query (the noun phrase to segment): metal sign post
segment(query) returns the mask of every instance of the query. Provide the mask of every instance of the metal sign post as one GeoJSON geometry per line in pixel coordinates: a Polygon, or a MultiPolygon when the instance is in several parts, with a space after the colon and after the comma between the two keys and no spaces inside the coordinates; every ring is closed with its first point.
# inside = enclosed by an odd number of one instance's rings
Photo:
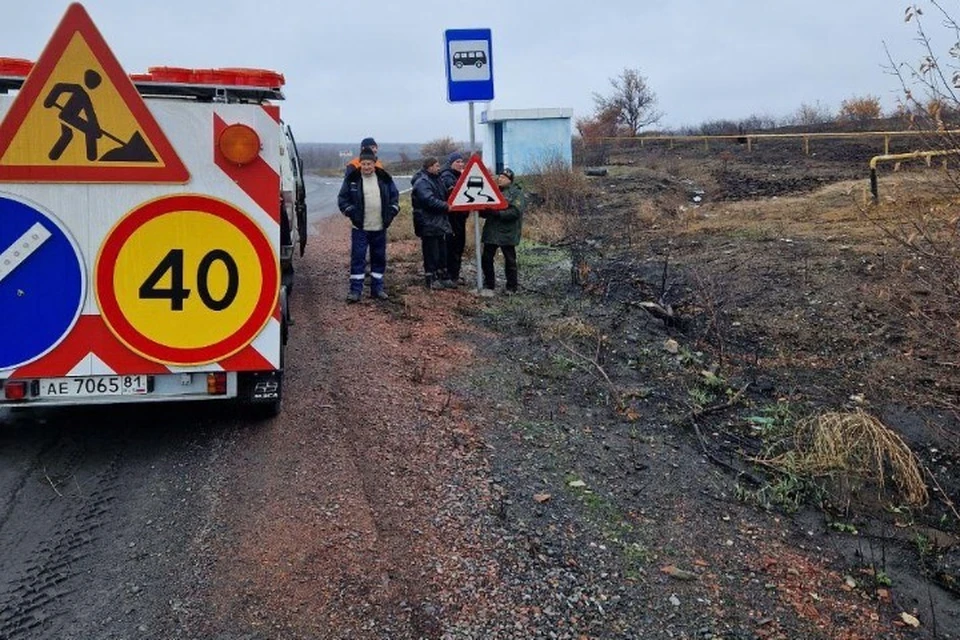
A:
{"type": "MultiPolygon", "coordinates": [[[[482,289],[481,241],[481,234],[478,209],[473,211],[475,246],[476,280],[478,294],[482,289]]],[[[469,127],[470,135],[470,147],[471,154],[475,153],[475,118],[474,103],[472,100],[469,104],[469,117],[470,123],[469,127]]]]}
{"type": "MultiPolygon", "coordinates": [[[[490,29],[452,29],[445,31],[445,65],[447,80],[447,98],[449,102],[469,102],[469,110],[470,154],[475,153],[475,124],[474,105],[476,101],[490,101],[494,98],[493,75],[492,40],[490,29]]],[[[477,277],[477,291],[482,290],[481,251],[481,236],[478,210],[472,210],[474,222],[475,250],[477,277]]]]}

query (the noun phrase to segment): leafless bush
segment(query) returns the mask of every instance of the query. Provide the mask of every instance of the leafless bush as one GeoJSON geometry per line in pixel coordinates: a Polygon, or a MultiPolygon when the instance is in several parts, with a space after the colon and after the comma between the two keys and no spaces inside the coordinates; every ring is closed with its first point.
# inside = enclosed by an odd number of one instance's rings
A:
{"type": "Polygon", "coordinates": [[[904,251],[899,264],[900,285],[889,293],[890,301],[913,326],[926,349],[938,353],[938,361],[948,362],[960,359],[960,214],[955,205],[955,194],[945,192],[956,188],[950,180],[937,182],[931,179],[918,188],[914,185],[910,191],[892,190],[893,202],[885,202],[863,210],[863,214],[904,251]]]}
{"type": "Polygon", "coordinates": [[[552,243],[575,239],[583,236],[584,228],[584,214],[587,210],[592,196],[592,188],[587,179],[582,173],[572,170],[561,158],[546,159],[535,167],[524,180],[529,192],[528,197],[529,209],[525,220],[524,231],[531,240],[552,243]]]}
{"type": "Polygon", "coordinates": [[[824,124],[835,120],[835,115],[829,108],[817,101],[813,104],[803,103],[793,115],[787,119],[787,124],[808,127],[824,124]]]}
{"type": "Polygon", "coordinates": [[[913,128],[928,134],[925,139],[931,148],[952,149],[960,148],[960,141],[952,129],[957,124],[949,119],[960,111],[960,97],[957,93],[957,88],[960,83],[960,70],[957,66],[960,55],[960,26],[948,11],[936,0],[929,0],[922,4],[910,4],[905,11],[905,21],[913,25],[920,48],[920,59],[917,63],[896,62],[888,49],[887,54],[891,72],[901,81],[902,93],[898,111],[905,116],[913,128]],[[952,41],[949,48],[944,51],[935,51],[932,37],[927,25],[924,10],[925,6],[930,8],[939,21],[936,27],[945,30],[952,41]]]}
{"type": "MultiPolygon", "coordinates": [[[[901,264],[902,286],[889,295],[913,328],[923,350],[937,353],[936,359],[945,363],[960,360],[960,239],[956,203],[960,180],[956,166],[944,163],[937,180],[932,179],[921,188],[913,188],[910,193],[897,194],[895,203],[890,197],[863,211],[865,215],[902,249],[904,257],[901,264]]],[[[947,119],[948,114],[957,112],[960,102],[957,92],[960,76],[957,63],[960,58],[960,26],[938,0],[928,0],[924,3],[912,4],[905,9],[905,20],[915,31],[920,53],[917,63],[896,63],[891,53],[887,52],[891,72],[899,78],[903,92],[900,109],[912,128],[918,131],[923,144],[929,151],[947,151],[960,149],[960,140],[947,119]],[[941,52],[935,49],[933,43],[942,41],[940,29],[950,35],[949,48],[941,52]],[[932,38],[925,17],[925,9],[931,12],[937,39],[932,38]]],[[[936,385],[944,390],[943,404],[955,406],[955,398],[948,397],[958,383],[954,381],[936,385]]],[[[942,376],[956,378],[956,372],[946,367],[942,376]]]]}

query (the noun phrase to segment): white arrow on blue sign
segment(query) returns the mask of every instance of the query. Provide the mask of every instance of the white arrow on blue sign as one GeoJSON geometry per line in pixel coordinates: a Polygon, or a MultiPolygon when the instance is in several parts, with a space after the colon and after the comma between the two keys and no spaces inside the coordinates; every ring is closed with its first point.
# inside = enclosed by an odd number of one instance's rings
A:
{"type": "Polygon", "coordinates": [[[491,29],[451,29],[445,31],[445,64],[447,80],[448,102],[466,102],[491,101],[494,97],[492,44],[491,29]]]}
{"type": "Polygon", "coordinates": [[[53,349],[70,331],[78,319],[85,297],[86,281],[83,261],[75,243],[55,218],[24,202],[0,196],[0,310],[0,370],[13,369],[37,359],[53,349]]]}

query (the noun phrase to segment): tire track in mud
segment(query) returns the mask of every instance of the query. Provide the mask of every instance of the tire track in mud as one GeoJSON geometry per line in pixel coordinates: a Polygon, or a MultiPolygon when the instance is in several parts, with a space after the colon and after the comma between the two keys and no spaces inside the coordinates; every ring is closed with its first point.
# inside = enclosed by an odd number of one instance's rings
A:
{"type": "Polygon", "coordinates": [[[53,626],[67,612],[59,603],[82,587],[75,580],[83,568],[82,561],[90,555],[90,545],[95,543],[117,497],[116,490],[121,451],[117,450],[101,461],[82,485],[77,474],[89,467],[86,446],[62,435],[41,448],[27,471],[20,478],[19,489],[11,498],[0,521],[0,536],[7,541],[2,558],[15,566],[0,566],[0,636],[6,640],[33,638],[53,626]],[[51,453],[57,453],[55,460],[46,460],[51,453]],[[63,451],[54,452],[59,447],[66,447],[63,451]],[[49,475],[52,465],[55,475],[49,475]]]}
{"type": "Polygon", "coordinates": [[[4,526],[11,519],[11,515],[17,504],[18,499],[25,488],[29,480],[34,474],[41,464],[41,458],[53,449],[56,444],[56,439],[52,439],[41,447],[25,471],[18,476],[10,489],[5,492],[7,499],[0,509],[0,540],[4,539],[4,526]]]}

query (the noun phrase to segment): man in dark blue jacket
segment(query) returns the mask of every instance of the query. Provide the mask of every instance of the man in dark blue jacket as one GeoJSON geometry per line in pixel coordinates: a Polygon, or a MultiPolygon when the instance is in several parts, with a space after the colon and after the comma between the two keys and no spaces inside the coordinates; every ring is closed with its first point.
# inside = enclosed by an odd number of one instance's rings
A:
{"type": "Polygon", "coordinates": [[[350,304],[360,301],[364,283],[368,248],[370,257],[371,297],[384,300],[389,297],[384,290],[384,278],[386,267],[386,239],[387,229],[399,211],[399,192],[391,176],[386,170],[376,167],[376,154],[368,147],[363,147],[359,157],[359,168],[347,171],[338,196],[339,209],[352,223],[351,240],[350,287],[347,300],[350,304]]]}
{"type": "Polygon", "coordinates": [[[447,277],[447,241],[452,233],[445,188],[439,176],[441,167],[439,161],[433,157],[427,157],[422,164],[422,169],[415,174],[411,181],[413,188],[411,195],[413,214],[421,239],[426,286],[431,289],[454,288],[454,283],[447,277]]]}

